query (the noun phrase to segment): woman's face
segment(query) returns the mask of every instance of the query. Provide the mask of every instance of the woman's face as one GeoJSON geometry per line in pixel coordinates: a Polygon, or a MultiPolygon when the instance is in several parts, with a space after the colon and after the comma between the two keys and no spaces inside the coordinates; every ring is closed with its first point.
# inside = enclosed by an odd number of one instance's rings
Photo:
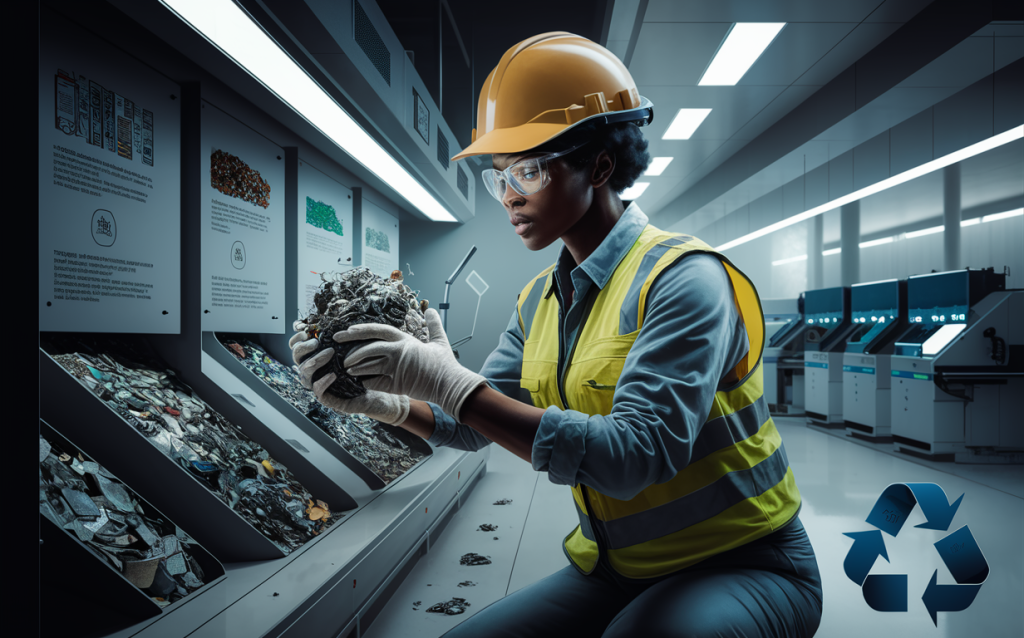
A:
{"type": "MultiPolygon", "coordinates": [[[[557,158],[547,163],[551,183],[534,194],[523,196],[508,185],[501,201],[508,215],[514,231],[532,252],[545,248],[564,235],[578,223],[590,207],[593,200],[593,189],[585,171],[574,171],[561,158],[557,158]]],[[[526,158],[544,155],[541,153],[523,153],[519,154],[497,154],[492,157],[494,168],[502,170],[526,158]]]]}

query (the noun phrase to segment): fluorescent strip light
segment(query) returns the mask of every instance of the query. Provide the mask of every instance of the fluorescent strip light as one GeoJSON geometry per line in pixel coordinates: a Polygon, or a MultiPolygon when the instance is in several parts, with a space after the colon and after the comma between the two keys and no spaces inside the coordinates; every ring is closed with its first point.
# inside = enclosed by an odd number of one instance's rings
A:
{"type": "Polygon", "coordinates": [[[712,110],[709,108],[681,108],[662,137],[663,140],[685,140],[690,138],[712,110]]]}
{"type": "Polygon", "coordinates": [[[637,182],[632,186],[623,191],[620,195],[620,199],[627,201],[633,201],[640,197],[645,191],[649,187],[650,183],[646,182],[637,182]]]}
{"type": "Polygon", "coordinates": [[[773,261],[771,265],[776,266],[801,261],[805,261],[808,259],[808,255],[805,254],[794,257],[773,261]]]}
{"type": "Polygon", "coordinates": [[[944,226],[937,226],[916,231],[908,232],[904,235],[907,239],[919,237],[939,233],[944,232],[944,226]]]}
{"type": "Polygon", "coordinates": [[[891,236],[860,243],[858,248],[865,248],[880,245],[891,243],[894,241],[894,237],[891,236]]]}
{"type": "Polygon", "coordinates": [[[824,256],[828,256],[838,254],[842,253],[841,252],[841,248],[833,248],[835,249],[831,249],[823,251],[822,254],[824,256]]]}
{"type": "Polygon", "coordinates": [[[982,222],[987,222],[1010,218],[1024,215],[1024,208],[1022,208],[986,216],[982,218],[982,222]]]}
{"type": "Polygon", "coordinates": [[[965,227],[975,225],[981,223],[981,218],[972,218],[974,219],[965,220],[961,221],[960,226],[965,227]]]}
{"type": "Polygon", "coordinates": [[[231,0],[160,0],[164,5],[224,53],[308,122],[433,221],[459,221],[430,192],[392,157],[321,88],[310,76],[231,0]]]}
{"type": "Polygon", "coordinates": [[[849,194],[780,221],[718,246],[715,250],[722,251],[737,246],[829,211],[893,187],[1014,141],[1024,138],[1024,125],[1022,125],[909,170],[849,194]]]}
{"type": "Polygon", "coordinates": [[[643,175],[650,176],[660,176],[671,162],[675,158],[671,157],[654,157],[652,160],[648,168],[643,175]]]}
{"type": "Polygon", "coordinates": [[[731,86],[737,83],[773,41],[786,23],[735,23],[699,81],[698,86],[731,86]]]}

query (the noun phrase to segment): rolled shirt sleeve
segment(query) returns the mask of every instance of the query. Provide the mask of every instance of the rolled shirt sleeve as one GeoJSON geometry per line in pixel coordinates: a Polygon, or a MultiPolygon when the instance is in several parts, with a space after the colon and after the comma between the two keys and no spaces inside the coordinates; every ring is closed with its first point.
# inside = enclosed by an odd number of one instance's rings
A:
{"type": "MultiPolygon", "coordinates": [[[[517,305],[515,305],[507,329],[500,335],[497,348],[490,354],[481,368],[480,373],[492,388],[513,399],[532,405],[528,392],[520,387],[524,340],[523,333],[519,325],[517,305]]],[[[434,433],[427,439],[430,444],[440,447],[448,447],[468,451],[476,451],[491,443],[488,438],[466,425],[459,423],[435,404],[429,402],[435,421],[434,433]]]]}
{"type": "Polygon", "coordinates": [[[692,447],[711,409],[720,382],[750,349],[746,332],[735,305],[731,283],[720,261],[712,255],[689,255],[666,269],[650,288],[643,326],[627,357],[614,394],[611,415],[591,415],[550,406],[543,415],[532,451],[533,467],[539,471],[547,471],[551,482],[566,485],[584,484],[613,498],[628,500],[652,484],[667,482],[689,463],[692,447]]]}

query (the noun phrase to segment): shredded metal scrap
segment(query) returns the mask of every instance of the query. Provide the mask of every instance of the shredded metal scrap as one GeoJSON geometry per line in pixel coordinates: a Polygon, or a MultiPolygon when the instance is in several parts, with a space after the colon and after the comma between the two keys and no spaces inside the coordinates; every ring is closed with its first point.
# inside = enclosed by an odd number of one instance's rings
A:
{"type": "Polygon", "coordinates": [[[208,579],[191,553],[194,540],[171,523],[146,512],[135,493],[101,466],[59,440],[46,438],[40,435],[39,495],[40,514],[58,526],[74,534],[98,557],[102,559],[161,606],[172,603],[201,588],[208,579]]]}
{"type": "Polygon", "coordinates": [[[386,426],[362,414],[339,414],[318,402],[314,393],[302,386],[296,371],[275,360],[260,346],[244,338],[231,338],[218,336],[222,343],[250,370],[298,410],[304,414],[345,450],[379,477],[387,484],[404,474],[427,455],[410,447],[389,433],[386,426]]]}
{"type": "Polygon", "coordinates": [[[167,456],[196,476],[205,487],[287,554],[330,527],[339,516],[331,512],[326,503],[314,499],[285,466],[270,457],[267,451],[209,406],[160,361],[128,342],[111,337],[62,344],[78,352],[54,355],[53,359],[134,427],[167,456]]]}
{"type": "Polygon", "coordinates": [[[427,334],[421,303],[414,292],[398,279],[384,279],[363,266],[341,273],[321,273],[322,284],[313,299],[315,307],[304,320],[307,334],[319,341],[319,347],[307,356],[312,356],[329,347],[335,351],[335,357],[315,373],[312,379],[317,380],[331,371],[338,376],[327,390],[336,396],[350,398],[363,395],[366,389],[358,378],[350,375],[344,369],[343,362],[348,353],[367,341],[335,342],[332,335],[357,324],[370,323],[389,325],[426,342],[427,334]]]}
{"type": "Polygon", "coordinates": [[[456,615],[464,613],[465,609],[471,605],[466,600],[465,598],[454,597],[449,601],[438,603],[425,610],[429,613],[443,613],[447,615],[456,615]]]}
{"type": "Polygon", "coordinates": [[[467,553],[460,558],[460,565],[482,565],[491,564],[492,562],[488,556],[484,556],[473,553],[467,553]]]}

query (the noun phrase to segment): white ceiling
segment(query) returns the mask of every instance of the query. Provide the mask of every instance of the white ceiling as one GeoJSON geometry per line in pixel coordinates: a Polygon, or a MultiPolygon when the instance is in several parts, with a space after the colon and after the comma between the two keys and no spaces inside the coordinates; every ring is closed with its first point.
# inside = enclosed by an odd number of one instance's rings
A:
{"type": "Polygon", "coordinates": [[[651,0],[647,6],[629,67],[641,93],[655,102],[656,120],[646,132],[652,155],[676,158],[662,176],[649,179],[651,184],[639,203],[654,215],[679,195],[876,46],[928,4],[931,0],[850,0],[826,3],[819,0],[727,0],[709,3],[651,0]],[[735,21],[764,21],[787,22],[785,29],[735,87],[700,87],[696,84],[731,26],[735,21]],[[677,109],[685,107],[713,108],[711,113],[690,140],[672,141],[660,139],[677,109]]]}

